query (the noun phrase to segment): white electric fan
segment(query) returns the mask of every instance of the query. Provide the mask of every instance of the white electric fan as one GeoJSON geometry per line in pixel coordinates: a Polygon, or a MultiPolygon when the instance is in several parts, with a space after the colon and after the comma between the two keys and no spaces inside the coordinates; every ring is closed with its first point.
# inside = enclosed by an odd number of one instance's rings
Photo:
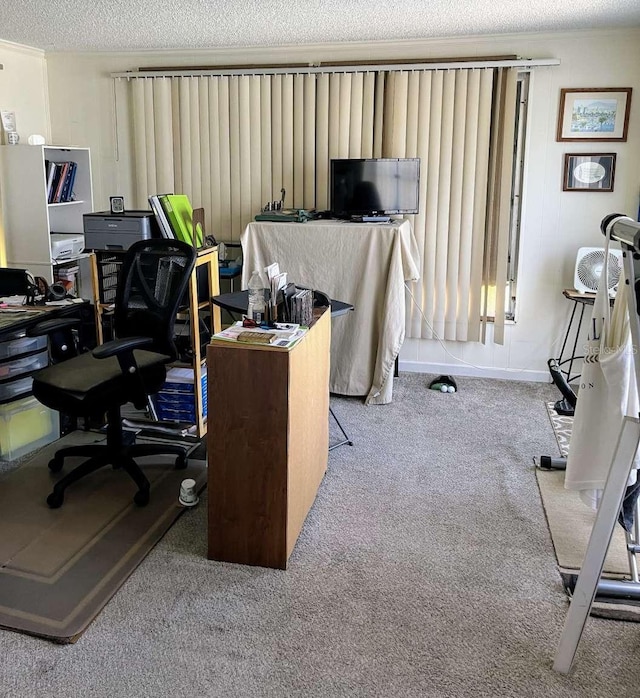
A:
{"type": "MultiPolygon", "coordinates": [[[[605,248],[589,247],[583,247],[578,250],[575,267],[574,278],[574,289],[580,293],[596,293],[600,277],[603,271],[605,259],[605,248]]],[[[617,289],[622,268],[622,250],[610,249],[609,254],[608,290],[610,297],[616,296],[617,289]]]]}

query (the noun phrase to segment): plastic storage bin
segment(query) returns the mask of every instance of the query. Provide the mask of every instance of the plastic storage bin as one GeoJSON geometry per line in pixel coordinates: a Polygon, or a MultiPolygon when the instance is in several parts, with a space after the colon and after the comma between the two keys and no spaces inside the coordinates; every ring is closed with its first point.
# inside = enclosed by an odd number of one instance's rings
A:
{"type": "Polygon", "coordinates": [[[33,380],[34,379],[30,376],[23,378],[19,378],[12,381],[7,381],[3,383],[0,383],[0,402],[4,402],[15,399],[19,396],[31,391],[33,380]]]}
{"type": "Polygon", "coordinates": [[[41,404],[34,397],[30,396],[10,403],[0,405],[0,459],[11,461],[23,456],[39,447],[46,445],[59,438],[59,414],[41,404]]]}
{"type": "Polygon", "coordinates": [[[47,345],[47,335],[36,337],[20,337],[0,343],[0,361],[10,357],[22,355],[40,350],[46,349],[47,345]]]}
{"type": "Polygon", "coordinates": [[[0,363],[0,380],[5,380],[23,374],[35,371],[48,366],[48,353],[46,350],[39,353],[26,357],[18,358],[0,363]]]}

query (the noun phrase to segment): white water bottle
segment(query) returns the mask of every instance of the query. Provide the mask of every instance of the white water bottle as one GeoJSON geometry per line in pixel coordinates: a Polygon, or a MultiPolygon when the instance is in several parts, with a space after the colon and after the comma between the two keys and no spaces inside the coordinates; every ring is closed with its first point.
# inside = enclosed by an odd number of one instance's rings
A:
{"type": "Polygon", "coordinates": [[[248,307],[247,316],[258,324],[261,324],[265,319],[265,291],[259,271],[253,272],[248,285],[248,307]]]}

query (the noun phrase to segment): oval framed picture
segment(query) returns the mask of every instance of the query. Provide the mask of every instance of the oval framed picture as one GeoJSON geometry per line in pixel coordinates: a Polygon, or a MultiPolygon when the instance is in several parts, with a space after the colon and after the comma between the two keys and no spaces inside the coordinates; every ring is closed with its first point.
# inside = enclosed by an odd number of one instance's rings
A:
{"type": "Polygon", "coordinates": [[[614,184],[616,153],[580,153],[578,154],[565,154],[564,161],[563,191],[591,191],[612,192],[614,184]]]}

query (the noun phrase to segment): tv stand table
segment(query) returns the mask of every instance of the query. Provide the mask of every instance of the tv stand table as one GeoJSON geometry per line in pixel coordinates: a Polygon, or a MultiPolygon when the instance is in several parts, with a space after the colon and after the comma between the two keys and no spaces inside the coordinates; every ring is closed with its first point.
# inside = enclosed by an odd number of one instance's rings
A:
{"type": "Polygon", "coordinates": [[[287,272],[289,281],[324,291],[332,298],[340,298],[356,308],[347,318],[333,322],[331,347],[330,392],[343,395],[366,396],[366,404],[385,404],[392,401],[393,368],[405,337],[405,282],[419,279],[418,249],[409,221],[398,221],[388,224],[358,223],[336,220],[320,220],[303,223],[251,222],[241,236],[243,251],[243,289],[247,286],[251,273],[277,261],[282,272],[287,272]]]}

